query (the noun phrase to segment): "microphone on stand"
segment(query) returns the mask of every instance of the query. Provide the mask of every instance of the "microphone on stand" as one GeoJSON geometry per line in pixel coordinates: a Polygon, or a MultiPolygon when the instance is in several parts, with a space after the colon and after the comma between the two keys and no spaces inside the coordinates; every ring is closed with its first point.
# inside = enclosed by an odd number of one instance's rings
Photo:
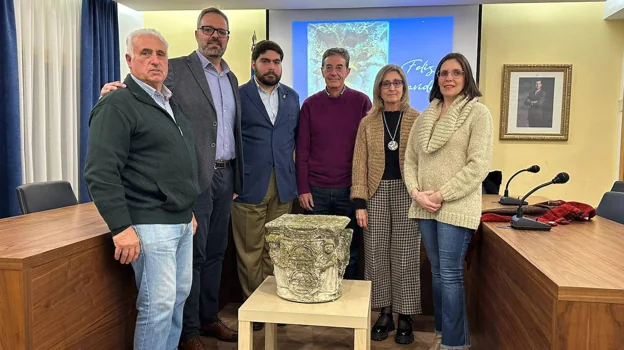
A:
{"type": "Polygon", "coordinates": [[[539,173],[540,169],[539,165],[534,165],[528,168],[523,169],[515,173],[508,181],[505,188],[504,195],[500,198],[499,203],[503,205],[527,205],[527,202],[521,202],[519,198],[514,198],[509,196],[508,188],[511,181],[515,176],[523,172],[527,171],[533,173],[539,173]]]}
{"type": "MultiPolygon", "coordinates": [[[[517,210],[517,213],[513,217],[511,221],[511,227],[515,229],[524,230],[532,230],[549,231],[551,228],[551,226],[545,223],[539,222],[539,221],[523,217],[523,212],[522,208],[523,204],[520,204],[517,210]]],[[[521,200],[524,204],[524,200],[528,198],[532,194],[539,189],[554,184],[560,184],[567,183],[569,179],[569,175],[565,172],[561,172],[552,180],[546,183],[540,185],[535,188],[527,193],[521,200]]]]}

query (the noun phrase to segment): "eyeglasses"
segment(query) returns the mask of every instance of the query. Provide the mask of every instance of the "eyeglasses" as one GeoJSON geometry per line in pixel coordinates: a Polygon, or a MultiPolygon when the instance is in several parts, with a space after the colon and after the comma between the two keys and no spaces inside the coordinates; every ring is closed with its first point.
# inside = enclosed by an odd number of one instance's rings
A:
{"type": "Polygon", "coordinates": [[[398,89],[399,87],[400,89],[403,85],[403,81],[401,80],[394,80],[392,81],[385,81],[381,83],[382,90],[383,89],[389,89],[391,85],[398,89]]]}
{"type": "Polygon", "coordinates": [[[457,78],[461,77],[464,73],[463,71],[458,69],[455,69],[450,72],[446,70],[440,71],[439,71],[435,74],[439,77],[447,77],[449,74],[450,73],[453,78],[457,78]]]}
{"type": "Polygon", "coordinates": [[[219,37],[224,38],[229,36],[230,32],[229,30],[223,29],[218,29],[211,26],[202,26],[197,29],[201,30],[205,35],[212,36],[215,31],[217,32],[219,37]]]}
{"type": "Polygon", "coordinates": [[[322,70],[329,72],[332,71],[343,72],[345,69],[345,67],[341,65],[335,66],[336,67],[329,65],[324,65],[326,66],[322,66],[322,70]]]}

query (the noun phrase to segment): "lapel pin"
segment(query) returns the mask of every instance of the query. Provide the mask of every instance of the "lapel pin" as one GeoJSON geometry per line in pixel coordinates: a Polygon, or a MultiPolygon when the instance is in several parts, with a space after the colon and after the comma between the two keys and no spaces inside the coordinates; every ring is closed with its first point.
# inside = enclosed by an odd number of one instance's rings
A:
{"type": "Polygon", "coordinates": [[[286,97],[285,93],[283,96],[283,99],[287,98],[286,97]]]}

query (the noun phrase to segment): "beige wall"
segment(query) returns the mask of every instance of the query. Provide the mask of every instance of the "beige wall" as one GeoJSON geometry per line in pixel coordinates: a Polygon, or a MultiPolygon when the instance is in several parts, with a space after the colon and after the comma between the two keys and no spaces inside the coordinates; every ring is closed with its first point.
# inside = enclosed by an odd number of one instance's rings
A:
{"type": "MultiPolygon", "coordinates": [[[[241,85],[251,78],[251,57],[252,35],[255,30],[258,41],[266,38],[266,12],[262,10],[227,10],[223,12],[228,16],[231,33],[230,40],[224,58],[233,71],[237,76],[241,85]]],[[[197,19],[201,9],[195,11],[143,11],[145,27],[157,29],[167,40],[169,44],[169,58],[185,56],[198,48],[194,35],[197,19]]]]}
{"type": "Polygon", "coordinates": [[[535,193],[554,199],[576,200],[597,206],[603,193],[609,190],[617,176],[619,137],[620,133],[618,103],[620,99],[624,37],[624,21],[603,21],[603,3],[520,4],[483,5],[480,87],[484,94],[483,102],[490,108],[494,119],[495,133],[493,169],[503,170],[503,185],[516,170],[538,163],[542,169],[539,174],[522,174],[514,179],[511,186],[511,194],[522,194],[539,184],[547,181],[563,170],[570,174],[569,184],[549,186],[535,193]],[[573,65],[569,140],[565,142],[555,141],[519,141],[499,140],[501,105],[502,64],[569,64],[573,65]]]}
{"type": "MultiPolygon", "coordinates": [[[[538,163],[543,169],[539,174],[523,174],[515,179],[511,186],[512,194],[521,195],[536,185],[550,180],[558,172],[567,171],[571,178],[569,184],[546,187],[536,194],[554,198],[583,201],[596,206],[604,192],[608,190],[618,174],[619,122],[618,100],[622,99],[621,90],[624,37],[624,21],[603,21],[604,3],[589,3],[519,4],[483,5],[480,87],[484,94],[482,101],[491,109],[494,120],[495,136],[493,169],[503,170],[503,184],[518,169],[538,163]],[[501,77],[503,64],[550,64],[573,64],[570,133],[568,142],[504,141],[498,139],[501,109],[501,77]]],[[[225,10],[230,20],[231,37],[225,57],[242,84],[250,78],[250,59],[251,37],[255,29],[259,41],[266,38],[266,19],[264,10],[225,10]]],[[[195,11],[144,12],[144,25],[160,30],[170,43],[170,57],[185,56],[197,48],[193,33],[199,9],[195,11]]]]}

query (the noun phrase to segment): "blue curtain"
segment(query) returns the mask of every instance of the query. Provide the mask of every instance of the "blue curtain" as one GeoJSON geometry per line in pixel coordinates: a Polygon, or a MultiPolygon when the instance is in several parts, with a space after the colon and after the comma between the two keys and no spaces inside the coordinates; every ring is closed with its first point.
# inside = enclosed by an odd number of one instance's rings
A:
{"type": "Polygon", "coordinates": [[[22,214],[17,200],[16,189],[22,182],[21,147],[19,97],[19,87],[17,47],[15,14],[13,0],[0,0],[0,218],[22,214]]]}
{"type": "Polygon", "coordinates": [[[82,203],[90,201],[90,197],[83,176],[89,127],[88,124],[90,112],[99,99],[101,87],[106,83],[113,81],[120,80],[120,63],[118,17],[117,4],[112,0],[83,0],[82,4],[81,27],[81,55],[80,140],[80,189],[79,196],[82,203]]]}

